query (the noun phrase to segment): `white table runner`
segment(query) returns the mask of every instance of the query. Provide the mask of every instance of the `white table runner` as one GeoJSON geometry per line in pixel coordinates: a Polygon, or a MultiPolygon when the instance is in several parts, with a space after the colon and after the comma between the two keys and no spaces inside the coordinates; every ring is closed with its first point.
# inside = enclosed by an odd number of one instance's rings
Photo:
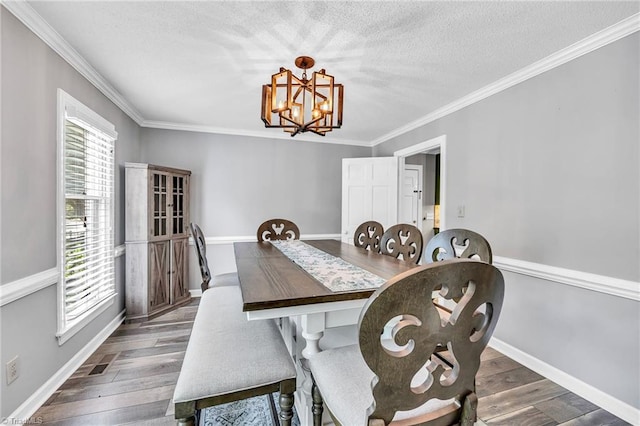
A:
{"type": "Polygon", "coordinates": [[[374,289],[379,287],[387,281],[385,279],[348,262],[298,240],[274,240],[270,243],[278,248],[282,253],[333,292],[351,291],[365,289],[374,289]]]}

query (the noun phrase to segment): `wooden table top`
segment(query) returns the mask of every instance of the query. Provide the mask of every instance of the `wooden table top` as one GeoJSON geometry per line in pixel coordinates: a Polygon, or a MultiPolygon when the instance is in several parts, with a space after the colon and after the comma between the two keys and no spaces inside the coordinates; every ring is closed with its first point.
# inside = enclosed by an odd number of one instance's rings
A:
{"type": "MultiPolygon", "coordinates": [[[[333,292],[319,282],[268,242],[235,242],[234,248],[237,267],[243,298],[243,311],[252,311],[312,304],[368,298],[376,289],[333,292]]],[[[409,270],[416,266],[409,263],[363,249],[335,240],[304,240],[305,243],[386,279],[409,270]]]]}

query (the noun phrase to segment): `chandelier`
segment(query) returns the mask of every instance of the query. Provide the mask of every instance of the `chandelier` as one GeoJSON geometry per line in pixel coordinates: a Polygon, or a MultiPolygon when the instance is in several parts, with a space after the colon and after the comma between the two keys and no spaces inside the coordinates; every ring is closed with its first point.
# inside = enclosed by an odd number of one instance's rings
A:
{"type": "Polygon", "coordinates": [[[343,93],[343,85],[334,83],[334,77],[330,75],[323,69],[312,74],[311,79],[307,78],[306,70],[314,66],[315,62],[313,58],[306,56],[301,56],[295,59],[295,65],[303,70],[301,78],[296,77],[291,71],[281,67],[279,73],[273,74],[271,78],[271,84],[262,85],[262,110],[261,117],[267,128],[280,128],[294,136],[299,133],[310,132],[323,136],[329,131],[341,127],[342,121],[343,93]]]}

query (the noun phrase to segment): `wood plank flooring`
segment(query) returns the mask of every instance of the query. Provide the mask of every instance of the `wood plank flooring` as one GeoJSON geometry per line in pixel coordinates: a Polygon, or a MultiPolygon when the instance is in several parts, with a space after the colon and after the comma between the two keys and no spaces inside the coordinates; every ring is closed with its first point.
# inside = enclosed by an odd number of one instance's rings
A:
{"type": "MultiPolygon", "coordinates": [[[[148,322],[121,325],[49,399],[34,415],[48,425],[174,425],[172,395],[181,366],[199,299],[195,298],[192,303],[148,322]]],[[[477,392],[479,399],[479,417],[487,426],[500,425],[528,426],[561,425],[567,426],[604,425],[616,426],[629,424],[570,392],[489,347],[483,354],[481,365],[477,378],[477,392]]]]}

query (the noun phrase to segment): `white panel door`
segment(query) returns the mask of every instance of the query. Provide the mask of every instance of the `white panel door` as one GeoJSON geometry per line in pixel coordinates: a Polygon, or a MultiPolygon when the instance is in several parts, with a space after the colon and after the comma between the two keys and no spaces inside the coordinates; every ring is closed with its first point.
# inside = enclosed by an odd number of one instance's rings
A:
{"type": "Polygon", "coordinates": [[[363,221],[375,220],[381,223],[385,229],[397,222],[398,184],[398,157],[376,157],[374,158],[359,158],[343,159],[342,180],[342,241],[352,244],[354,231],[363,221]]]}

